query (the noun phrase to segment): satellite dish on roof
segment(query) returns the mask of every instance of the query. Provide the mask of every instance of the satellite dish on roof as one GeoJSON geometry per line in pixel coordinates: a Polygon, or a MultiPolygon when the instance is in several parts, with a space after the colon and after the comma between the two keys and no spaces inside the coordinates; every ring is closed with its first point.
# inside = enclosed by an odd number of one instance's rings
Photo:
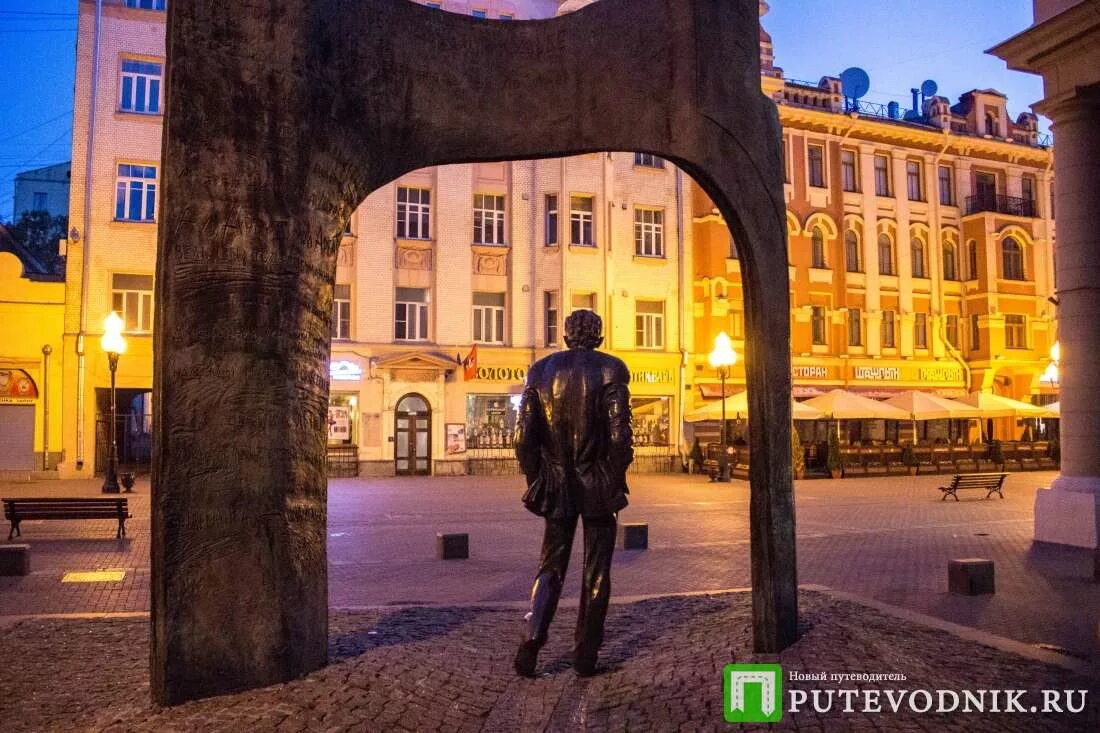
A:
{"type": "Polygon", "coordinates": [[[924,81],[921,85],[920,90],[922,95],[926,98],[932,97],[936,95],[938,91],[938,84],[933,80],[929,79],[924,81]]]}
{"type": "Polygon", "coordinates": [[[856,100],[861,98],[867,94],[869,90],[870,80],[866,71],[858,67],[852,67],[842,71],[839,77],[842,85],[842,91],[845,97],[856,100]]]}

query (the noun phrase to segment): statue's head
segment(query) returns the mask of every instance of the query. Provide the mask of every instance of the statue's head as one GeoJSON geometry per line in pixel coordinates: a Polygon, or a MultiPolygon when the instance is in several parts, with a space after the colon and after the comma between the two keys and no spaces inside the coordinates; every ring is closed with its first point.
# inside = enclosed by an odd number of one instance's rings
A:
{"type": "Polygon", "coordinates": [[[585,309],[574,310],[566,319],[564,326],[564,340],[570,349],[593,350],[603,342],[602,329],[602,319],[593,311],[585,309]]]}

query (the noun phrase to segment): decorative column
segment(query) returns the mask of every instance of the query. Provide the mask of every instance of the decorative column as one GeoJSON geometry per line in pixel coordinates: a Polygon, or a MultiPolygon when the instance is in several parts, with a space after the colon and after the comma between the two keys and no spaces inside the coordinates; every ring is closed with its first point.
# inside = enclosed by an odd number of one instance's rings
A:
{"type": "Polygon", "coordinates": [[[1035,504],[1035,540],[1096,549],[1100,532],[1100,439],[1100,407],[1094,397],[1100,374],[1100,285],[1096,278],[1096,263],[1100,255],[1100,235],[1094,219],[1100,203],[1100,84],[1077,88],[1071,97],[1035,106],[1052,119],[1057,142],[1055,197],[1057,220],[1056,285],[1061,353],[1060,376],[1061,428],[1061,474],[1048,489],[1039,489],[1035,504]]]}

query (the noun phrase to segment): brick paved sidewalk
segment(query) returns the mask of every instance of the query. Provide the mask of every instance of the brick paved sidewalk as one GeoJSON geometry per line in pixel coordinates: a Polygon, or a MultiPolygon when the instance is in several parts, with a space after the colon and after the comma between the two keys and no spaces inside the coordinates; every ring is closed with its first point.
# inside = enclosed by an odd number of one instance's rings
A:
{"type": "MultiPolygon", "coordinates": [[[[0,677],[0,718],[6,731],[53,729],[128,731],[270,730],[655,731],[727,729],[722,717],[721,670],[730,662],[775,661],[751,655],[750,598],[746,593],[663,598],[612,606],[602,661],[609,671],[588,681],[574,677],[567,658],[575,609],[563,607],[541,658],[539,679],[516,679],[510,667],[521,611],[484,608],[424,607],[333,613],[330,635],[331,665],[290,684],[160,709],[148,703],[146,620],[140,619],[76,620],[36,619],[5,628],[0,643],[5,673],[0,677]]],[[[785,682],[787,689],[1025,689],[1089,690],[1090,707],[1078,715],[988,714],[845,713],[838,701],[829,712],[785,713],[781,729],[820,732],[846,730],[1002,731],[1086,731],[1100,727],[1100,704],[1095,680],[980,645],[814,592],[802,593],[803,637],[778,658],[786,672],[902,673],[907,681],[867,683],[785,682]]],[[[1037,693],[1024,699],[1025,706],[1042,699],[1037,693]]]]}

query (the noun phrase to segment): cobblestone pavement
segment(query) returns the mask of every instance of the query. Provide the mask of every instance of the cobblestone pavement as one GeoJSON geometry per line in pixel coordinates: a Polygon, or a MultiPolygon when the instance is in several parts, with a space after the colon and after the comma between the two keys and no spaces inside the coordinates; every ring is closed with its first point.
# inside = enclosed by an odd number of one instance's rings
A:
{"type": "MultiPolygon", "coordinates": [[[[1009,477],[1003,500],[971,492],[960,502],[939,501],[942,476],[802,481],[796,487],[799,581],[836,588],[1032,644],[1052,644],[1085,659],[1099,659],[1100,584],[1093,582],[1089,552],[1031,543],[1032,509],[1036,486],[1049,485],[1054,473],[1018,473],[1009,477]],[[977,556],[996,560],[996,595],[976,597],[953,596],[946,592],[946,565],[951,558],[977,556]]],[[[333,479],[329,499],[330,604],[337,609],[390,604],[442,604],[517,601],[526,597],[541,534],[541,522],[521,508],[519,480],[508,477],[333,479]],[[436,532],[469,532],[471,560],[442,562],[433,558],[436,532]]],[[[632,476],[631,506],[622,513],[621,521],[649,523],[650,550],[616,553],[613,574],[616,596],[651,595],[749,586],[748,485],[742,482],[715,484],[694,476],[632,476]]],[[[25,578],[0,578],[0,615],[148,610],[148,483],[139,482],[132,500],[127,540],[116,541],[111,521],[24,523],[23,541],[31,545],[33,575],[25,578]],[[119,583],[60,583],[66,570],[125,569],[125,578],[119,583]]],[[[0,496],[98,494],[98,481],[0,484],[0,496]]],[[[580,579],[573,571],[565,595],[576,597],[580,579]]]]}
{"type": "MultiPolygon", "coordinates": [[[[331,666],[292,683],[160,709],[148,703],[146,622],[141,619],[27,619],[6,629],[0,640],[4,671],[0,681],[0,718],[6,731],[49,729],[127,731],[279,730],[542,731],[586,730],[683,731],[728,729],[722,718],[722,667],[731,662],[774,662],[776,658],[752,655],[748,593],[665,598],[612,606],[602,661],[604,674],[580,680],[570,670],[568,639],[575,609],[562,607],[534,680],[515,678],[510,666],[521,611],[480,608],[424,607],[333,613],[330,637],[331,666]]],[[[1089,691],[1087,707],[1079,714],[1005,713],[892,713],[846,713],[840,700],[785,713],[780,729],[821,732],[851,730],[968,731],[1096,731],[1100,725],[1100,705],[1094,680],[892,618],[864,607],[807,591],[802,595],[803,637],[780,656],[787,690],[885,689],[894,690],[1027,690],[1023,708],[1042,702],[1042,689],[1089,691]],[[790,672],[902,674],[905,681],[847,683],[790,681],[790,672]]]]}

